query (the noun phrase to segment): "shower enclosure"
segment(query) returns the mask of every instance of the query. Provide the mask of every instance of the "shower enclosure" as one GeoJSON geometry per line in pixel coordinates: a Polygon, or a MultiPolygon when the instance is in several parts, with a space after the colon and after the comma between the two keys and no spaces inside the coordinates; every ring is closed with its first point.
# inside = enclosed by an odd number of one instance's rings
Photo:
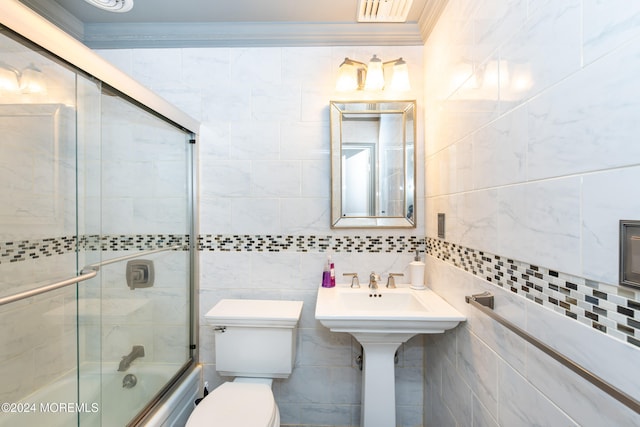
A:
{"type": "Polygon", "coordinates": [[[15,30],[0,25],[0,401],[3,405],[0,415],[0,426],[31,425],[64,426],[121,426],[136,422],[193,363],[195,347],[194,314],[195,246],[193,156],[196,129],[190,129],[141,104],[136,99],[17,34],[15,30]]]}

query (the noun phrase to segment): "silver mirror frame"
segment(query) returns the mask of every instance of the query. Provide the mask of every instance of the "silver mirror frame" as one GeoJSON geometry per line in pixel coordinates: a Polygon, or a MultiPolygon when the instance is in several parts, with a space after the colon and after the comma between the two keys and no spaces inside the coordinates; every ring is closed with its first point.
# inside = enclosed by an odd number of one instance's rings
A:
{"type": "Polygon", "coordinates": [[[331,190],[331,221],[330,225],[332,229],[341,228],[416,228],[417,224],[416,199],[416,182],[417,178],[416,157],[417,131],[417,112],[415,100],[386,100],[382,101],[330,101],[330,120],[331,190]],[[354,113],[348,108],[359,107],[354,103],[369,107],[358,110],[366,112],[368,110],[382,114],[403,114],[403,120],[404,182],[404,211],[408,209],[408,200],[413,200],[413,209],[411,217],[403,216],[342,216],[342,121],[344,113],[354,113]],[[411,126],[407,126],[408,119],[412,121],[411,126]],[[409,149],[409,142],[413,149],[409,149]]]}

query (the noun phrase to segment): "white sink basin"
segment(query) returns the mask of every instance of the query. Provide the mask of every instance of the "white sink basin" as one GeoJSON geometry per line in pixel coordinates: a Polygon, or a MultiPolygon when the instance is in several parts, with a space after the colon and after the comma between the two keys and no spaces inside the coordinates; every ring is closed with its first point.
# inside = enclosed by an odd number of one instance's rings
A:
{"type": "Polygon", "coordinates": [[[375,292],[367,288],[353,289],[346,285],[338,285],[333,288],[319,288],[315,316],[324,326],[335,332],[346,332],[358,335],[365,333],[372,334],[409,334],[405,340],[418,333],[441,333],[456,326],[459,322],[465,320],[464,316],[431,290],[413,290],[407,285],[400,285],[395,289],[380,288],[375,292]]]}
{"type": "Polygon", "coordinates": [[[367,427],[395,427],[395,373],[394,356],[398,347],[416,334],[425,334],[441,333],[458,325],[465,317],[430,289],[415,290],[406,285],[399,285],[394,289],[381,288],[374,291],[365,286],[359,289],[353,289],[346,285],[338,285],[333,288],[319,288],[315,316],[324,326],[335,332],[346,332],[351,334],[362,344],[364,353],[362,388],[361,425],[367,427]]]}

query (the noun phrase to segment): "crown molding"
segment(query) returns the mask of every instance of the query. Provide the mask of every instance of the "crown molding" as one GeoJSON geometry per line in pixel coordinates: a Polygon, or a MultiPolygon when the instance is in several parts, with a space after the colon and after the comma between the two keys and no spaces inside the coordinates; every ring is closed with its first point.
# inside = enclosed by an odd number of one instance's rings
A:
{"type": "Polygon", "coordinates": [[[449,0],[431,0],[424,8],[419,18],[418,23],[422,39],[425,43],[447,5],[449,0]]]}
{"type": "Polygon", "coordinates": [[[89,47],[105,49],[114,48],[207,47],[296,46],[302,46],[423,45],[433,29],[449,0],[432,0],[426,4],[417,23],[310,23],[288,22],[247,22],[139,23],[91,23],[85,24],[54,1],[20,0],[27,6],[69,34],[89,47]]]}
{"type": "Polygon", "coordinates": [[[393,24],[323,23],[318,24],[275,22],[222,22],[218,23],[172,23],[150,24],[145,23],[99,24],[85,24],[83,42],[89,47],[98,49],[121,48],[184,47],[227,47],[294,46],[385,45],[423,45],[418,23],[393,24]]]}
{"type": "Polygon", "coordinates": [[[55,1],[41,2],[30,0],[21,0],[21,2],[44,18],[58,27],[76,39],[82,41],[84,37],[84,23],[78,19],[55,1]]]}

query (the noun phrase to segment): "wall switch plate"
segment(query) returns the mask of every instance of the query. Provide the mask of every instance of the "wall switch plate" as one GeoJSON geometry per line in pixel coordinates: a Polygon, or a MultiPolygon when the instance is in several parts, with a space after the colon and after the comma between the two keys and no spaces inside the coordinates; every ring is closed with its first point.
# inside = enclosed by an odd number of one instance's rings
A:
{"type": "Polygon", "coordinates": [[[438,238],[440,238],[444,239],[445,237],[445,214],[443,213],[438,213],[437,216],[437,234],[438,238]]]}

